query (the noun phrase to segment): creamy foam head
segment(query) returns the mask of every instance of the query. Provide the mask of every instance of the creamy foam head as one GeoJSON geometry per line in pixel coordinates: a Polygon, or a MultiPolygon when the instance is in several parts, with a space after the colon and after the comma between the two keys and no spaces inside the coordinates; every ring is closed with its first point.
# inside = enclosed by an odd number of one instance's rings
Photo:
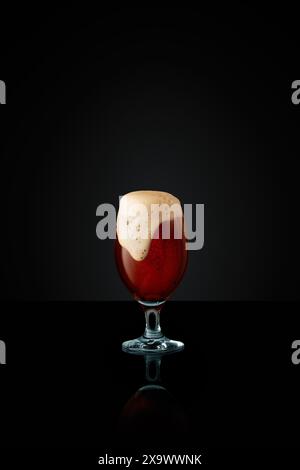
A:
{"type": "MultiPolygon", "coordinates": [[[[182,234],[181,226],[183,215],[181,205],[179,199],[169,193],[158,191],[143,190],[129,193],[125,195],[121,198],[117,221],[117,232],[119,243],[125,248],[136,261],[141,261],[147,256],[152,239],[158,236],[158,228],[161,222],[169,222],[175,219],[181,223],[175,229],[179,235],[174,238],[181,238],[182,234]]],[[[169,238],[167,233],[163,234],[163,238],[169,238]]],[[[166,224],[166,231],[170,225],[166,224]]]]}

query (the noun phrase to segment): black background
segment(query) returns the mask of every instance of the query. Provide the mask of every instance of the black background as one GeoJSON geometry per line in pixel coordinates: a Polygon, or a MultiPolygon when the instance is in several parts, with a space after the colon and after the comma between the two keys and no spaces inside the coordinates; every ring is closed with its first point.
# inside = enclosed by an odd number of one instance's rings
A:
{"type": "Polygon", "coordinates": [[[3,297],[7,299],[34,300],[127,300],[128,295],[118,278],[112,258],[112,241],[99,241],[96,236],[96,207],[104,201],[118,205],[118,196],[132,190],[146,188],[166,190],[178,196],[185,203],[205,203],[205,249],[191,254],[188,272],[173,298],[180,300],[283,300],[299,298],[298,279],[299,252],[298,241],[299,108],[291,103],[291,83],[296,80],[299,38],[296,19],[249,10],[233,15],[206,15],[199,9],[103,9],[96,12],[73,8],[36,13],[32,10],[7,15],[7,28],[2,31],[1,78],[7,82],[7,106],[1,108],[2,182],[1,186],[3,254],[1,264],[3,297]]]}
{"type": "Polygon", "coordinates": [[[27,9],[16,12],[2,10],[0,77],[7,84],[7,105],[0,108],[1,130],[1,321],[0,338],[7,342],[8,365],[1,368],[2,444],[12,447],[94,447],[86,459],[106,450],[133,447],[130,438],[115,431],[123,405],[144,382],[143,360],[125,356],[120,350],[120,342],[143,332],[143,316],[134,303],[103,301],[129,299],[113,264],[113,242],[96,239],[96,207],[103,202],[117,203],[119,194],[142,188],[161,189],[175,194],[185,203],[205,203],[205,245],[202,251],[191,253],[187,274],[173,298],[185,302],[170,302],[163,312],[163,326],[168,335],[186,341],[185,352],[162,360],[162,380],[190,424],[185,435],[166,434],[159,442],[139,443],[138,449],[204,450],[207,462],[226,454],[226,461],[232,462],[231,448],[240,448],[242,463],[265,449],[268,460],[285,448],[282,454],[286,459],[297,443],[299,368],[291,363],[291,344],[299,335],[298,305],[299,291],[298,174],[300,108],[291,103],[291,83],[298,78],[299,39],[297,17],[252,10],[210,16],[196,9],[62,9],[27,9]],[[270,302],[187,302],[194,301],[274,301],[270,302]]]}

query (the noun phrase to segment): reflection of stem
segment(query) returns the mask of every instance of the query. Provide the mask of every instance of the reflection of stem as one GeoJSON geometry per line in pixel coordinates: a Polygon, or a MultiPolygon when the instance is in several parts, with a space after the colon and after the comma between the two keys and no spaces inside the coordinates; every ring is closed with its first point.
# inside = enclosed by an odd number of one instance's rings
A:
{"type": "Polygon", "coordinates": [[[161,357],[154,357],[151,355],[145,355],[145,378],[147,382],[152,382],[150,383],[159,382],[160,380],[160,375],[161,357]]]}
{"type": "Polygon", "coordinates": [[[163,335],[161,331],[160,322],[160,308],[145,308],[145,315],[146,325],[145,329],[144,336],[147,339],[157,339],[162,337],[163,335]]]}

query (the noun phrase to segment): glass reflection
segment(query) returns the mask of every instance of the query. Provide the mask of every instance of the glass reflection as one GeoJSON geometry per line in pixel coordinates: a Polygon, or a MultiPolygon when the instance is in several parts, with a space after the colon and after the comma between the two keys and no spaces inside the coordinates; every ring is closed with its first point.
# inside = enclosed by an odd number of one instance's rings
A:
{"type": "MultiPolygon", "coordinates": [[[[130,398],[122,409],[118,424],[118,432],[122,443],[130,446],[142,444],[144,449],[147,446],[165,447],[179,442],[182,444],[182,439],[188,434],[188,418],[182,406],[172,393],[168,391],[161,378],[161,368],[162,360],[166,360],[160,355],[147,354],[144,356],[145,366],[145,375],[144,384],[130,398]]],[[[134,356],[132,356],[133,361],[138,359],[134,356]]]]}

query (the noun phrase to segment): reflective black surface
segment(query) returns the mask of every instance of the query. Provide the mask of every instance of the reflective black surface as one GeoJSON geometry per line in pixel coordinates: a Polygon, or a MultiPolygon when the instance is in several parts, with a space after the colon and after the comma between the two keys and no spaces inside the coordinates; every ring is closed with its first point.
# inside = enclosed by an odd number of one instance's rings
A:
{"type": "MultiPolygon", "coordinates": [[[[7,345],[7,366],[1,366],[2,445],[30,447],[95,447],[102,450],[115,448],[164,449],[224,448],[237,447],[289,447],[298,444],[297,425],[299,414],[297,403],[299,391],[299,371],[291,361],[291,345],[298,327],[297,306],[291,303],[278,305],[281,316],[275,315],[276,304],[238,303],[181,303],[169,302],[162,313],[162,325],[166,333],[185,342],[186,347],[183,352],[161,358],[160,377],[153,383],[145,375],[145,358],[128,355],[121,351],[121,342],[142,332],[144,325],[143,315],[136,302],[112,303],[19,303],[3,305],[4,311],[0,333],[7,345]]],[[[150,377],[156,372],[151,364],[150,377]]]]}

